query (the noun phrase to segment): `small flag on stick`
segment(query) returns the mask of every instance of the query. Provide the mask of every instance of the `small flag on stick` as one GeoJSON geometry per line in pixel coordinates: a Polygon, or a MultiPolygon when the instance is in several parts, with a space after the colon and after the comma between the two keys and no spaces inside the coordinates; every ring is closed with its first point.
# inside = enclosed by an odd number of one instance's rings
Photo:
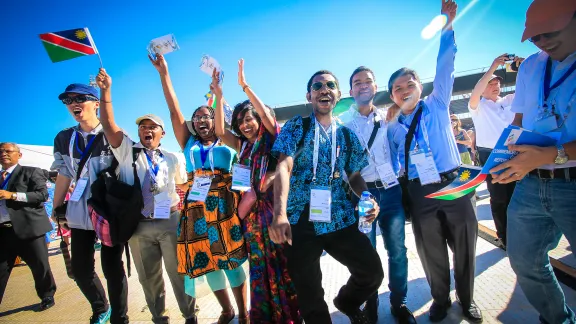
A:
{"type": "Polygon", "coordinates": [[[481,173],[481,168],[468,166],[461,166],[458,172],[458,176],[449,185],[434,193],[427,195],[426,198],[431,198],[445,200],[454,200],[463,196],[473,191],[486,179],[487,175],[481,173]]]}
{"type": "Polygon", "coordinates": [[[39,36],[50,58],[53,63],[84,56],[96,54],[99,58],[102,67],[102,62],[95,44],[89,32],[88,28],[76,28],[76,29],[40,34],[39,36]]]}

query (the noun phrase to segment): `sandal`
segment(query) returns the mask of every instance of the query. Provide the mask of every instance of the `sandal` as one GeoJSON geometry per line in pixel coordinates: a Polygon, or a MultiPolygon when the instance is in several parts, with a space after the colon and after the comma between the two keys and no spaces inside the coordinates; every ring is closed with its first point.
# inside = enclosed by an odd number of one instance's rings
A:
{"type": "Polygon", "coordinates": [[[240,317],[238,319],[238,323],[241,324],[250,324],[249,318],[248,315],[244,315],[246,316],[240,317]]]}
{"type": "Polygon", "coordinates": [[[227,324],[231,322],[234,318],[235,317],[235,313],[234,309],[230,309],[232,310],[225,312],[226,311],[222,311],[217,323],[220,324],[227,324]]]}

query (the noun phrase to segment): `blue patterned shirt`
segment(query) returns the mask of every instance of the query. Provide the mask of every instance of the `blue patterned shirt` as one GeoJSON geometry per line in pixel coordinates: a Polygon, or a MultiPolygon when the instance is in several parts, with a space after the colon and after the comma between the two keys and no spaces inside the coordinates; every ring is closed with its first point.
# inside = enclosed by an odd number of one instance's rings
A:
{"type": "MultiPolygon", "coordinates": [[[[277,157],[282,154],[295,158],[290,182],[290,187],[287,205],[287,213],[289,221],[293,225],[297,223],[301,215],[309,206],[313,173],[314,130],[316,121],[312,113],[310,127],[306,134],[303,134],[303,124],[301,116],[297,116],[288,121],[283,127],[272,149],[272,154],[277,157]],[[303,135],[304,137],[301,148],[297,147],[303,135]]],[[[343,185],[343,179],[344,171],[348,175],[360,171],[368,165],[368,160],[358,139],[352,130],[346,129],[350,135],[350,147],[347,147],[343,131],[344,126],[338,125],[336,133],[336,141],[339,148],[339,154],[336,161],[335,173],[339,172],[340,176],[332,180],[332,186],[331,223],[314,222],[315,231],[317,235],[327,234],[347,227],[355,223],[354,207],[346,195],[343,185]]],[[[332,152],[331,139],[324,131],[320,130],[320,140],[316,182],[315,185],[328,187],[331,170],[331,156],[332,152]]]]}

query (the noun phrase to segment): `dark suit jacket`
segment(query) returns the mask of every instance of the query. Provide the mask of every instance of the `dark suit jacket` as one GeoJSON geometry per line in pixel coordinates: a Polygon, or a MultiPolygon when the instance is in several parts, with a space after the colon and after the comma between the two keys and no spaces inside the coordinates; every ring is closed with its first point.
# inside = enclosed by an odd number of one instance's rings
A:
{"type": "Polygon", "coordinates": [[[17,165],[13,171],[6,188],[7,191],[14,192],[26,193],[28,202],[20,202],[13,200],[6,200],[6,204],[15,233],[21,239],[26,239],[41,236],[53,229],[43,204],[49,199],[46,183],[47,180],[42,169],[34,167],[23,166],[17,165]]]}

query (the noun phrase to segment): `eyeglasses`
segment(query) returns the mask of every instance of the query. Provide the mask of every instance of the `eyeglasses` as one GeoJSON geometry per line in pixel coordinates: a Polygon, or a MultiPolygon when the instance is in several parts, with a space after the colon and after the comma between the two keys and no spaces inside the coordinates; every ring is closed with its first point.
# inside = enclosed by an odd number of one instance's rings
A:
{"type": "Polygon", "coordinates": [[[213,119],[214,117],[209,115],[205,115],[203,116],[197,117],[193,117],[192,120],[192,122],[205,122],[213,119]]]}
{"type": "Polygon", "coordinates": [[[161,126],[157,125],[139,125],[139,129],[142,130],[146,131],[147,130],[155,131],[161,128],[161,126]]]}
{"type": "Polygon", "coordinates": [[[5,154],[3,153],[10,154],[15,152],[19,152],[15,150],[8,150],[0,149],[0,155],[5,154]]]}
{"type": "Polygon", "coordinates": [[[325,84],[329,90],[335,90],[337,89],[337,85],[335,81],[327,81],[326,83],[318,82],[316,82],[311,85],[311,89],[314,91],[318,91],[322,89],[325,84]]]}
{"type": "Polygon", "coordinates": [[[72,97],[67,97],[63,99],[62,100],[63,104],[68,105],[72,104],[74,102],[79,103],[83,103],[87,101],[98,101],[99,99],[93,96],[87,95],[82,95],[78,96],[72,97]]]}
{"type": "Polygon", "coordinates": [[[530,38],[529,39],[530,42],[534,43],[539,41],[541,37],[543,37],[547,39],[550,39],[558,36],[561,32],[562,31],[557,31],[555,32],[545,33],[534,36],[530,38]]]}

